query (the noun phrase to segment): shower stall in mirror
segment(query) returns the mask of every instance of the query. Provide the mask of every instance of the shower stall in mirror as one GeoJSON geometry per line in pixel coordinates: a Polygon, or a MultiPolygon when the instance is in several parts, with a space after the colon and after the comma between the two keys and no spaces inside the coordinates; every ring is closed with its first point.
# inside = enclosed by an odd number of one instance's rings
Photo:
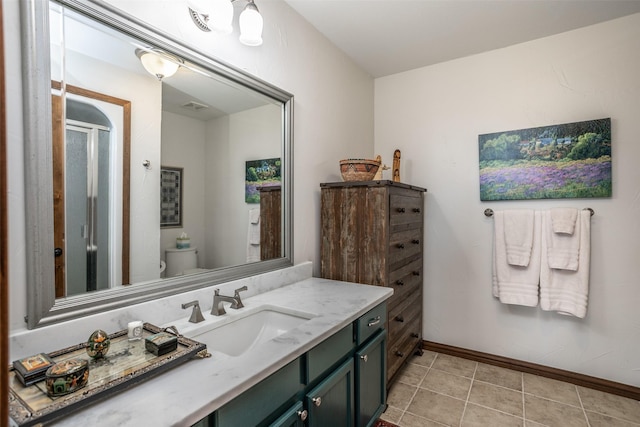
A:
{"type": "Polygon", "coordinates": [[[68,16],[64,8],[53,6],[50,11],[52,131],[54,260],[55,266],[55,298],[72,296],[105,289],[128,283],[128,255],[125,259],[120,253],[128,243],[128,167],[130,109],[128,101],[68,84],[74,79],[72,66],[77,63],[72,45],[80,42],[73,36],[76,20],[68,16]]]}

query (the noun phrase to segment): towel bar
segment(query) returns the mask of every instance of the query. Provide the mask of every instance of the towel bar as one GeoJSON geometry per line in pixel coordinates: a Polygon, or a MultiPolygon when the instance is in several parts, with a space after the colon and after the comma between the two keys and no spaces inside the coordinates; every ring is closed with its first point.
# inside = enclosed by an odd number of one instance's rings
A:
{"type": "MultiPolygon", "coordinates": [[[[494,212],[491,208],[488,208],[484,210],[484,214],[486,217],[490,217],[493,216],[494,212]]],[[[592,216],[596,213],[595,212],[592,208],[585,208],[582,210],[586,210],[590,211],[590,216],[592,216]]]]}

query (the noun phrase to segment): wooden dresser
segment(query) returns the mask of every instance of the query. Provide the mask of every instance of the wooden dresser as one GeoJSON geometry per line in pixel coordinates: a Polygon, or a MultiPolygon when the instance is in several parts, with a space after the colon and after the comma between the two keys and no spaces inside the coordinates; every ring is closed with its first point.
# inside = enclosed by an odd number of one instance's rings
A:
{"type": "Polygon", "coordinates": [[[387,301],[388,329],[387,364],[387,378],[390,385],[398,370],[414,351],[422,352],[422,290],[424,207],[423,194],[426,189],[401,183],[384,180],[378,181],[327,183],[321,184],[321,275],[325,278],[394,288],[394,295],[387,301]]]}
{"type": "Polygon", "coordinates": [[[282,257],[281,244],[281,185],[275,186],[265,186],[259,188],[260,194],[260,260],[266,260],[273,259],[282,257]]]}

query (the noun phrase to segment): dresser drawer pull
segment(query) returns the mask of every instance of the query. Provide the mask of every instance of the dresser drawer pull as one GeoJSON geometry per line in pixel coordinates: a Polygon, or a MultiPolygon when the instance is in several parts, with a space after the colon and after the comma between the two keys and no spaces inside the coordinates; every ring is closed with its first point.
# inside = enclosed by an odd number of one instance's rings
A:
{"type": "Polygon", "coordinates": [[[360,358],[362,360],[366,363],[368,360],[368,355],[361,355],[360,358]]]}
{"type": "Polygon", "coordinates": [[[399,351],[396,351],[395,354],[398,357],[404,357],[404,353],[399,351]]]}
{"type": "Polygon", "coordinates": [[[397,212],[401,213],[405,213],[405,208],[403,207],[401,208],[397,208],[397,212]]]}
{"type": "Polygon", "coordinates": [[[404,284],[405,283],[401,280],[397,280],[396,283],[398,286],[403,286],[404,284]]]}
{"type": "Polygon", "coordinates": [[[420,244],[420,240],[418,239],[413,239],[412,242],[414,244],[420,244]]]}
{"type": "Polygon", "coordinates": [[[396,316],[395,319],[397,321],[401,323],[405,322],[404,321],[404,317],[399,315],[400,316],[396,316]]]}
{"type": "Polygon", "coordinates": [[[418,213],[422,212],[421,211],[421,209],[419,208],[413,208],[413,212],[418,213]]]}
{"type": "Polygon", "coordinates": [[[411,273],[415,276],[420,276],[420,271],[418,270],[414,271],[411,273]]]}
{"type": "Polygon", "coordinates": [[[404,249],[405,247],[404,243],[400,243],[395,246],[400,249],[404,249]]]}
{"type": "Polygon", "coordinates": [[[419,338],[419,334],[414,332],[415,333],[411,333],[411,337],[415,338],[419,338]]]}
{"type": "Polygon", "coordinates": [[[322,401],[321,397],[315,397],[311,399],[313,403],[316,407],[320,407],[322,403],[322,401]]]}
{"type": "Polygon", "coordinates": [[[369,327],[379,324],[381,320],[381,316],[376,316],[376,317],[369,320],[367,324],[368,328],[369,327]]]}
{"type": "Polygon", "coordinates": [[[302,410],[304,411],[298,411],[297,414],[301,421],[306,421],[308,414],[307,410],[302,410]]]}

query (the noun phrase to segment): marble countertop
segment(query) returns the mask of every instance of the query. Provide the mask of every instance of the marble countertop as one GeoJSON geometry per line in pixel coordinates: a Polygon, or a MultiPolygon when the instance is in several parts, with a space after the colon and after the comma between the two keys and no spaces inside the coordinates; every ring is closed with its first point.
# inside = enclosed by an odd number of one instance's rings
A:
{"type": "MultiPolygon", "coordinates": [[[[392,289],[315,278],[310,278],[243,299],[245,309],[265,305],[311,313],[315,316],[282,335],[261,345],[259,350],[233,357],[211,350],[212,357],[202,359],[193,359],[153,378],[133,386],[127,390],[75,412],[53,424],[57,426],[84,426],[99,423],[103,425],[134,426],[148,425],[163,426],[190,426],[206,416],[310,349],[391,296],[392,289]]],[[[163,325],[175,325],[181,332],[187,330],[190,325],[183,314],[180,319],[163,325]]],[[[222,321],[223,316],[214,318],[203,308],[206,322],[222,321]]],[[[232,310],[226,305],[228,316],[233,316],[237,310],[232,310]]]]}

